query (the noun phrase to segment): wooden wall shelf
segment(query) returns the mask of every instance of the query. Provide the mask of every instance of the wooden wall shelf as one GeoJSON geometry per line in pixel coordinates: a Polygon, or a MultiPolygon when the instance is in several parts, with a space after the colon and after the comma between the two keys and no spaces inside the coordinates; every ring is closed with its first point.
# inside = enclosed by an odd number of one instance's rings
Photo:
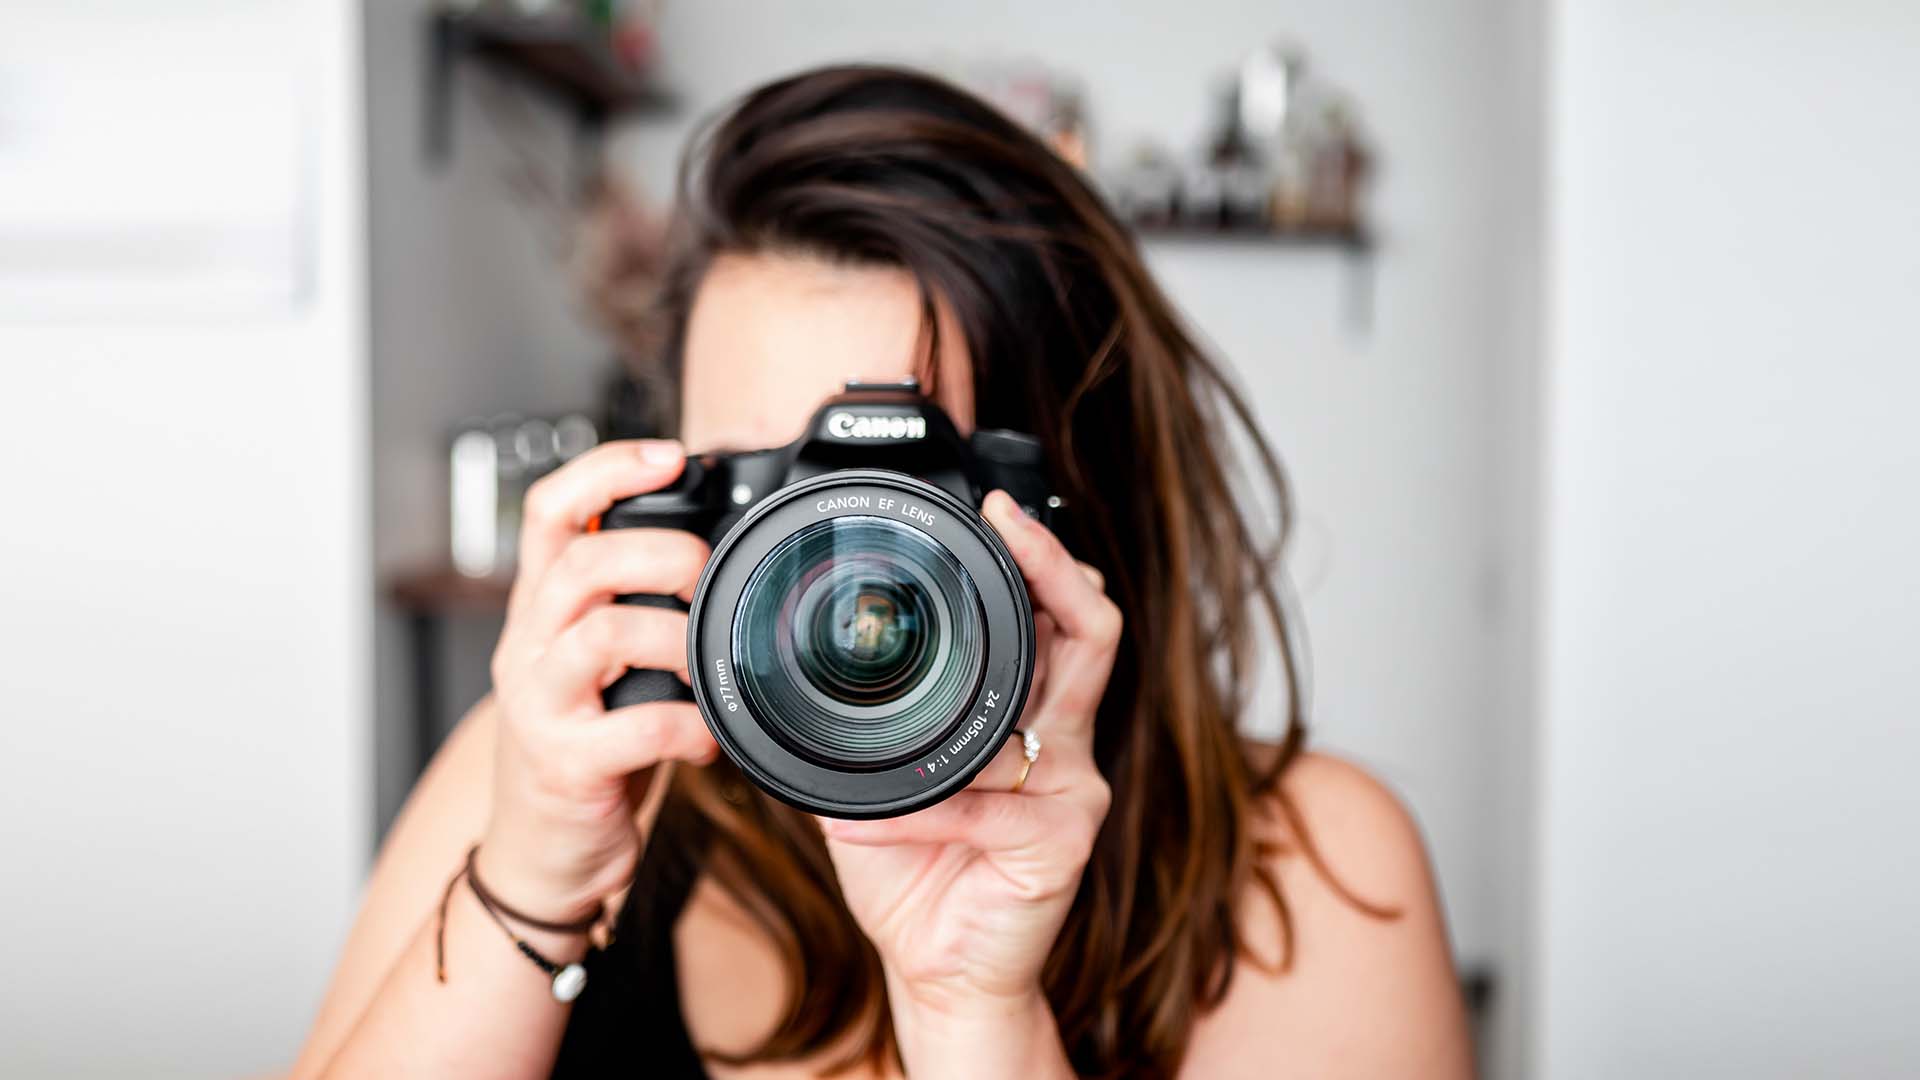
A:
{"type": "Polygon", "coordinates": [[[410,614],[423,614],[436,616],[497,614],[504,611],[512,579],[506,575],[477,578],[463,575],[450,568],[433,568],[394,576],[385,581],[385,591],[388,600],[398,608],[410,614]]]}
{"type": "Polygon", "coordinates": [[[1211,227],[1200,225],[1172,224],[1136,227],[1135,232],[1140,239],[1152,243],[1183,244],[1211,244],[1285,248],[1327,248],[1358,254],[1370,252],[1373,246],[1373,236],[1363,227],[1326,229],[1322,228],[1277,230],[1251,227],[1211,227]]]}
{"type": "Polygon", "coordinates": [[[676,105],[673,96],[660,88],[649,74],[632,68],[618,57],[602,32],[569,15],[526,16],[487,11],[441,11],[431,14],[427,136],[429,158],[436,163],[444,162],[451,153],[453,81],[456,70],[469,59],[542,92],[571,115],[581,136],[597,137],[615,117],[669,111],[676,105]]]}

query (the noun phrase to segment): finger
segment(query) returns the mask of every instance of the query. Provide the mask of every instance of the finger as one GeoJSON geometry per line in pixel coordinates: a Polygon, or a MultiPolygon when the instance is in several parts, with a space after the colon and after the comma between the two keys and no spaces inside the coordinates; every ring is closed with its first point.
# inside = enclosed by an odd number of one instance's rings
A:
{"type": "Polygon", "coordinates": [[[661,702],[624,707],[569,730],[563,738],[574,750],[589,758],[603,775],[611,777],[623,776],[665,761],[710,762],[719,750],[696,706],[689,702],[661,702]]]}
{"type": "MultiPolygon", "coordinates": [[[[967,786],[967,790],[988,791],[1010,791],[1025,764],[1024,741],[1018,730],[1011,732],[989,761],[967,786]]],[[[1037,778],[1030,773],[1026,782],[1021,791],[1036,794],[1042,793],[1036,783],[1037,778]]]]}
{"type": "Polygon", "coordinates": [[[537,581],[570,539],[584,531],[588,522],[618,499],[658,489],[671,483],[682,473],[685,457],[679,444],[670,440],[628,440],[601,444],[531,485],[525,498],[519,549],[520,572],[516,582],[516,593],[521,581],[537,581]]]}
{"type": "Polygon", "coordinates": [[[1110,645],[1117,642],[1121,628],[1119,611],[1049,530],[1028,515],[1005,492],[997,490],[987,497],[982,509],[1014,557],[1035,603],[1051,615],[1066,636],[1110,645]]]}
{"type": "MultiPolygon", "coordinates": [[[[1077,773],[1068,754],[1086,758],[1085,750],[1069,745],[1052,745],[1042,736],[1042,749],[1019,792],[1028,795],[1055,795],[1069,786],[1077,773]]],[[[986,765],[968,785],[968,790],[1011,792],[1026,763],[1022,734],[1013,731],[986,765]]]]}
{"type": "Polygon", "coordinates": [[[629,667],[675,671],[686,668],[686,614],[670,609],[622,605],[602,605],[568,628],[535,662],[527,688],[531,706],[547,714],[562,714],[597,695],[629,667]]]}
{"type": "Polygon", "coordinates": [[[514,632],[530,644],[548,641],[592,607],[620,594],[672,595],[688,602],[709,554],[707,542],[691,533],[669,529],[621,529],[574,538],[524,603],[522,616],[515,620],[514,632]]]}
{"type": "Polygon", "coordinates": [[[1043,698],[1050,669],[1050,654],[1054,640],[1057,635],[1057,628],[1050,614],[1038,611],[1035,616],[1035,665],[1031,684],[1030,699],[1036,703],[1043,698]]]}
{"type": "Polygon", "coordinates": [[[1037,607],[1051,617],[1056,626],[1055,642],[1048,649],[1048,675],[1037,708],[1029,710],[1034,728],[1085,737],[1091,732],[1094,714],[1105,691],[1122,628],[1120,609],[1097,587],[1098,573],[1089,574],[1044,526],[1028,517],[1004,492],[995,491],[982,507],[1011,550],[1037,607]]]}
{"type": "Polygon", "coordinates": [[[849,844],[880,847],[913,844],[962,844],[983,851],[1002,852],[1044,848],[1068,831],[1070,809],[1056,801],[1006,793],[967,790],[932,807],[897,818],[860,821],[822,818],[822,831],[832,839],[849,844]]]}

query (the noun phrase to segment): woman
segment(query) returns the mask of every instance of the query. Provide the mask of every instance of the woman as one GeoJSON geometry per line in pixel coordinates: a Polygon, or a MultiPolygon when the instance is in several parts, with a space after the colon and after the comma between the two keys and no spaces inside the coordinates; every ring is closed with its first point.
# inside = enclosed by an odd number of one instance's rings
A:
{"type": "MultiPolygon", "coordinates": [[[[1303,751],[1297,704],[1278,745],[1252,745],[1237,734],[1260,616],[1286,636],[1276,582],[1239,507],[1251,501],[1226,468],[1226,423],[1248,424],[1245,408],[1183,330],[1125,232],[1075,170],[989,107],[942,83],[900,70],[836,67],[781,81],[750,95],[691,155],[658,312],[658,350],[680,383],[683,442],[609,443],[541,482],[527,497],[521,565],[493,666],[495,689],[449,737],[395,826],[296,1074],[303,1076],[812,1075],[1012,1076],[1466,1076],[1470,1057],[1442,921],[1417,832],[1391,795],[1354,767],[1303,751]],[[628,666],[684,673],[684,615],[608,603],[618,593],[690,594],[708,549],[690,534],[587,528],[611,501],[673,482],[685,452],[783,445],[847,376],[918,379],[958,423],[1036,432],[1072,515],[1057,537],[995,493],[982,508],[1027,579],[1043,641],[1038,676],[1022,723],[1045,747],[1028,771],[1017,739],[963,793],[919,814],[873,822],[818,820],[774,803],[725,763],[692,704],[659,702],[605,713],[599,691],[628,666]],[[457,877],[474,844],[473,876],[503,906],[552,925],[586,922],[607,902],[620,913],[612,946],[590,952],[590,934],[496,919],[457,877]],[[556,966],[588,958],[588,989],[568,1006],[500,925],[556,966]]],[[[1273,485],[1279,470],[1248,428],[1273,485]]]]}

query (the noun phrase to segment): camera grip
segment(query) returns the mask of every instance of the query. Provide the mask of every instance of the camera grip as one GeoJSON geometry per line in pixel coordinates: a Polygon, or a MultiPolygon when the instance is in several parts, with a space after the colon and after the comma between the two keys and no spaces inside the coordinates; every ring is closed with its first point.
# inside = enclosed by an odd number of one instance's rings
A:
{"type": "MultiPolygon", "coordinates": [[[[653,669],[629,669],[603,691],[603,704],[608,710],[657,701],[692,701],[692,691],[673,672],[653,669]]],[[[646,594],[631,594],[617,597],[616,603],[668,608],[685,612],[689,607],[676,597],[646,594]]]]}

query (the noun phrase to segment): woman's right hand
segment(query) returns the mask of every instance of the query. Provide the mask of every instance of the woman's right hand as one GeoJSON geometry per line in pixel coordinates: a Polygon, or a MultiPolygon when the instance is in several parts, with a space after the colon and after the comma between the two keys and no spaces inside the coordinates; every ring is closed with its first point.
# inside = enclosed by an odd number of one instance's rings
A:
{"type": "Polygon", "coordinates": [[[678,478],[685,460],[677,442],[618,441],[598,447],[532,485],[525,502],[519,569],[511,592],[506,623],[492,661],[498,732],[491,816],[478,856],[480,876],[506,903],[539,918],[565,922],[584,916],[631,879],[644,841],[639,814],[644,785],[635,776],[667,761],[709,762],[718,750],[693,703],[666,700],[606,711],[600,693],[629,667],[673,671],[686,679],[686,614],[672,609],[611,603],[616,594],[676,595],[688,602],[709,551],[705,541],[678,530],[632,529],[588,532],[588,523],[618,499],[661,488],[678,478]]]}

